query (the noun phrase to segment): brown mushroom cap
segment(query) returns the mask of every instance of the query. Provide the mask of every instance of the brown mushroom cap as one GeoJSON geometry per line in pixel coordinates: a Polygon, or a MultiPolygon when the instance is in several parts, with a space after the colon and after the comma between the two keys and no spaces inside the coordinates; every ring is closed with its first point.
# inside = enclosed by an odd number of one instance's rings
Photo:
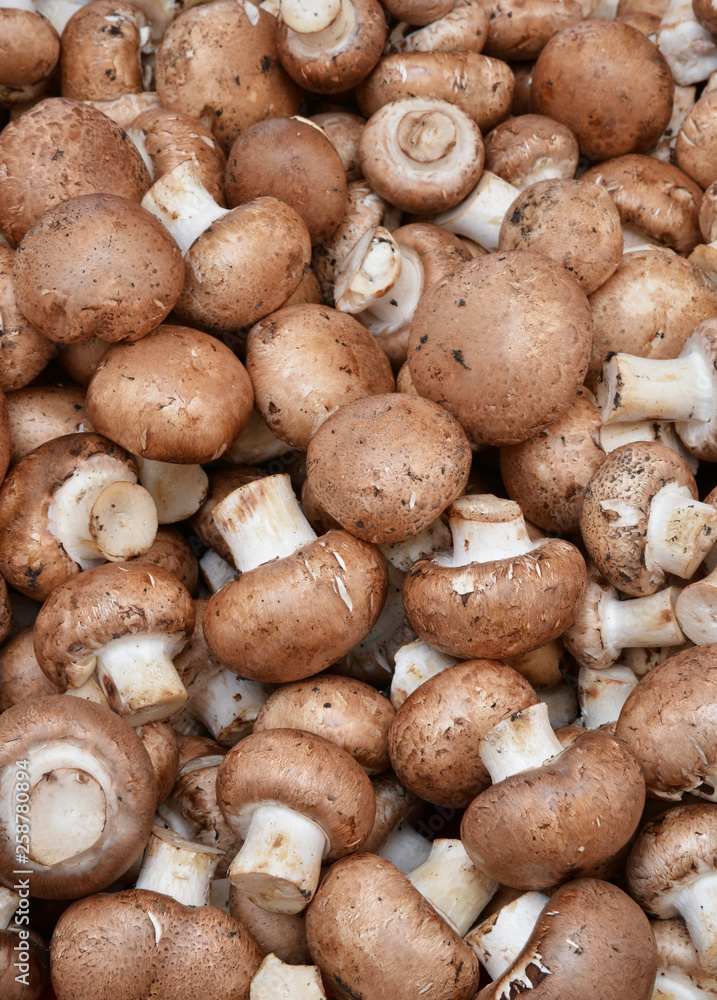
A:
{"type": "Polygon", "coordinates": [[[141,30],[146,23],[144,15],[135,5],[125,0],[93,0],[77,9],[67,22],[62,32],[61,85],[63,97],[84,101],[110,100],[128,93],[137,93],[143,90],[141,54],[142,43],[141,30]]]}
{"type": "Polygon", "coordinates": [[[157,51],[156,68],[156,88],[163,107],[199,118],[211,115],[211,130],[227,152],[239,133],[252,124],[268,117],[283,117],[298,113],[302,92],[285,72],[278,58],[276,43],[277,22],[275,17],[252,3],[245,6],[232,0],[217,0],[213,3],[185,10],[166,30],[157,51]]]}
{"type": "Polygon", "coordinates": [[[537,703],[537,697],[531,685],[512,667],[492,660],[477,659],[454,665],[427,680],[411,693],[398,710],[389,733],[389,751],[393,769],[403,784],[421,798],[438,805],[464,808],[490,783],[490,776],[478,753],[481,740],[498,721],[508,714],[537,703]]]}
{"type": "Polygon", "coordinates": [[[374,820],[375,800],[371,783],[365,772],[347,751],[317,735],[288,728],[259,732],[246,737],[227,752],[217,772],[217,800],[228,822],[240,837],[245,837],[255,808],[265,802],[281,803],[317,823],[325,833],[329,841],[326,857],[336,859],[358,850],[370,832],[374,820]]]}
{"type": "Polygon", "coordinates": [[[0,714],[12,706],[28,698],[35,700],[45,696],[61,694],[60,688],[49,680],[38,665],[34,652],[33,639],[33,626],[27,626],[8,639],[0,648],[0,714]]]}
{"type": "Polygon", "coordinates": [[[232,208],[258,196],[267,195],[283,200],[296,210],[306,224],[313,245],[331,235],[339,225],[345,213],[347,194],[346,174],[338,152],[328,137],[318,128],[304,120],[293,118],[274,118],[256,123],[243,130],[233,144],[228,157],[225,183],[227,202],[232,208]]]}
{"type": "Polygon", "coordinates": [[[717,644],[706,644],[678,652],[649,671],[632,691],[622,708],[615,734],[625,742],[642,767],[649,796],[656,798],[677,800],[687,791],[698,789],[702,783],[713,785],[717,767],[717,743],[714,736],[717,713],[717,681],[713,665],[717,644]]]}
{"type": "Polygon", "coordinates": [[[584,19],[583,7],[579,0],[513,0],[489,0],[484,4],[488,15],[488,36],[483,50],[486,54],[506,61],[535,59],[550,39],[559,31],[584,19]]]}
{"type": "Polygon", "coordinates": [[[0,389],[7,392],[21,388],[29,383],[43,370],[54,353],[55,345],[32,326],[17,305],[12,274],[15,252],[7,243],[0,241],[0,314],[1,319],[0,338],[0,389]]]}
{"type": "Polygon", "coordinates": [[[461,1000],[474,994],[480,978],[478,961],[472,951],[395,866],[385,859],[365,852],[337,862],[325,876],[306,914],[306,931],[311,954],[334,994],[342,1000],[391,996],[420,996],[422,1000],[461,1000]]]}
{"type": "Polygon", "coordinates": [[[86,340],[64,345],[57,345],[57,361],[61,369],[75,382],[86,388],[102,357],[109,347],[108,343],[96,337],[91,337],[86,340]]]}
{"type": "Polygon", "coordinates": [[[50,75],[56,66],[60,56],[60,42],[57,31],[47,19],[33,10],[7,7],[0,9],[0,36],[3,40],[2,61],[0,68],[0,85],[18,89],[40,83],[50,75]]]}
{"type": "Polygon", "coordinates": [[[306,940],[304,913],[290,914],[270,912],[258,906],[232,885],[229,891],[229,912],[246,927],[266,954],[272,953],[286,963],[298,965],[313,964],[306,940]]]}
{"type": "Polygon", "coordinates": [[[577,137],[581,152],[593,160],[650,150],[663,133],[671,117],[674,84],[667,62],[653,43],[640,30],[621,22],[600,18],[581,21],[558,32],[546,45],[538,57],[533,73],[531,95],[533,111],[566,124],[577,137]]]}
{"type": "Polygon", "coordinates": [[[387,742],[388,731],[395,714],[390,701],[369,685],[352,678],[329,674],[323,674],[306,680],[283,685],[270,696],[258,713],[254,726],[254,733],[270,729],[284,728],[297,729],[316,734],[342,747],[370,774],[380,773],[389,766],[387,742]]]}
{"type": "Polygon", "coordinates": [[[311,116],[309,120],[318,125],[336,148],[344,168],[347,183],[354,181],[362,177],[358,151],[361,132],[365,124],[365,120],[362,116],[343,110],[335,109],[322,112],[311,116]]]}
{"type": "Polygon", "coordinates": [[[14,930],[0,931],[0,987],[4,1000],[38,1000],[45,992],[48,986],[50,975],[49,955],[43,940],[35,930],[28,930],[20,941],[14,930]],[[20,961],[22,968],[17,965],[20,961]]]}
{"type": "Polygon", "coordinates": [[[34,384],[6,394],[11,438],[11,460],[14,464],[27,453],[49,440],[72,433],[93,430],[85,409],[85,393],[82,387],[75,385],[41,385],[34,384]]]}
{"type": "Polygon", "coordinates": [[[579,151],[577,141],[568,127],[559,122],[541,115],[527,114],[511,118],[496,126],[485,138],[485,169],[496,174],[517,187],[522,187],[548,176],[567,178],[573,178],[578,167],[579,151]]]}
{"type": "Polygon", "coordinates": [[[164,325],[132,345],[116,344],[107,352],[88,386],[86,406],[93,426],[104,429],[111,439],[120,438],[129,451],[148,459],[189,464],[207,462],[220,457],[230,446],[248,420],[253,408],[253,391],[246,370],[230,349],[208,334],[184,326],[164,325]]]}
{"type": "Polygon", "coordinates": [[[396,393],[361,398],[343,406],[324,422],[311,440],[307,453],[307,476],[312,492],[322,507],[355,536],[377,544],[401,541],[416,534],[433,521],[465,488],[470,470],[471,452],[465,433],[453,417],[431,400],[396,393]]]}
{"type": "Polygon", "coordinates": [[[145,724],[136,729],[137,734],[140,738],[150,758],[155,776],[157,789],[157,806],[167,799],[176,781],[179,768],[179,751],[176,736],[169,722],[162,720],[145,724]]]}
{"type": "Polygon", "coordinates": [[[0,483],[2,483],[9,467],[11,455],[11,436],[8,409],[4,393],[0,389],[0,483]]]}
{"type": "Polygon", "coordinates": [[[143,555],[136,557],[138,561],[158,566],[166,570],[179,580],[190,594],[197,594],[199,571],[197,558],[190,544],[178,528],[168,525],[159,525],[155,538],[149,549],[143,555]]]}
{"type": "Polygon", "coordinates": [[[683,254],[689,253],[700,240],[698,216],[702,195],[700,187],[678,167],[650,156],[631,154],[609,160],[591,168],[582,175],[582,181],[603,184],[617,206],[623,223],[631,223],[646,233],[648,237],[673,248],[683,254]]]}
{"type": "Polygon", "coordinates": [[[2,196],[0,200],[0,230],[11,245],[16,246],[28,230],[48,208],[70,197],[105,192],[139,203],[150,186],[149,173],[139,152],[121,128],[101,112],[83,103],[65,98],[50,98],[41,102],[5,127],[0,136],[0,171],[3,175],[2,196]],[[30,170],[28,151],[33,151],[30,170]]]}
{"type": "MultiPolygon", "coordinates": [[[[34,701],[27,701],[6,710],[0,718],[0,781],[6,790],[2,798],[9,804],[19,761],[31,761],[30,813],[31,841],[23,867],[28,870],[33,896],[54,899],[74,898],[104,889],[126,871],[142,851],[149,835],[155,810],[155,782],[151,762],[137,734],[118,716],[94,702],[59,695],[34,701]],[[85,804],[88,785],[94,785],[105,810],[105,825],[89,825],[81,844],[65,842],[59,835],[52,849],[53,799],[61,796],[66,816],[75,813],[74,787],[77,791],[79,812],[85,804]],[[33,806],[37,811],[37,829],[41,838],[43,862],[34,858],[32,842],[33,806]],[[41,774],[31,768],[34,754],[42,754],[41,774]]],[[[0,841],[0,875],[12,885],[16,879],[13,870],[17,868],[15,822],[7,815],[3,817],[0,841]]],[[[62,809],[57,815],[58,830],[63,828],[62,809]]]]}
{"type": "Polygon", "coordinates": [[[564,269],[541,254],[524,250],[489,254],[461,265],[450,275],[430,287],[420,301],[411,326],[408,360],[412,378],[419,394],[437,401],[453,413],[475,445],[520,443],[559,418],[573,402],[588,365],[593,323],[584,293],[564,269]]]}
{"type": "Polygon", "coordinates": [[[395,384],[388,359],[372,335],[352,316],[324,306],[308,303],[283,307],[255,325],[250,332],[247,344],[246,366],[254,387],[257,409],[271,430],[283,441],[301,450],[306,450],[312,437],[322,422],[338,409],[358,398],[392,392],[395,384]]]}
{"type": "Polygon", "coordinates": [[[686,115],[677,135],[675,143],[675,154],[678,166],[703,189],[707,189],[717,178],[717,170],[715,166],[715,158],[717,154],[714,137],[715,119],[717,112],[717,94],[711,90],[706,90],[686,115]]]}
{"type": "Polygon", "coordinates": [[[639,764],[622,742],[604,730],[590,730],[542,765],[513,774],[483,791],[466,810],[461,823],[461,839],[471,859],[478,868],[501,883],[526,890],[541,890],[572,877],[579,876],[626,844],[637,827],[645,801],[645,786],[639,764]]]}

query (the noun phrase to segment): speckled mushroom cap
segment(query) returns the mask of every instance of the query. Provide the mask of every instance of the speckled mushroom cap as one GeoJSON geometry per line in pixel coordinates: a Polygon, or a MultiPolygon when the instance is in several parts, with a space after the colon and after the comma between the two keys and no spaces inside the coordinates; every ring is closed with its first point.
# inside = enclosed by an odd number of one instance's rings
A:
{"type": "Polygon", "coordinates": [[[665,580],[665,572],[657,566],[648,567],[645,562],[645,553],[650,505],[655,494],[670,482],[687,488],[694,499],[698,498],[696,483],[686,464],[672,449],[658,442],[635,441],[621,446],[609,454],[586,486],[580,518],[580,529],[587,552],[604,578],[623,593],[633,596],[644,596],[656,592],[665,580]]]}
{"type": "Polygon", "coordinates": [[[416,534],[433,521],[465,488],[470,470],[471,452],[465,433],[453,417],[431,400],[396,393],[361,398],[342,407],[324,422],[311,440],[307,453],[307,476],[312,492],[322,507],[355,536],[377,544],[401,541],[416,534]]]}
{"type": "Polygon", "coordinates": [[[87,4],[79,7],[67,22],[62,32],[61,90],[64,97],[84,101],[98,101],[111,100],[130,93],[140,93],[143,88],[141,53],[142,43],[142,29],[146,24],[145,16],[135,5],[125,0],[92,0],[87,4]]]}
{"type": "Polygon", "coordinates": [[[257,409],[271,430],[283,441],[301,450],[306,450],[313,435],[324,420],[341,407],[361,397],[394,392],[395,382],[388,359],[373,336],[354,317],[322,305],[308,303],[281,308],[251,328],[247,342],[246,366],[254,387],[257,409]]]}
{"type": "Polygon", "coordinates": [[[268,195],[281,199],[297,211],[307,226],[313,245],[331,235],[339,225],[345,213],[347,197],[346,173],[336,148],[323,132],[308,121],[295,118],[272,118],[254,124],[242,131],[233,144],[228,157],[225,183],[227,203],[233,207],[259,196],[268,195]]]}
{"type": "Polygon", "coordinates": [[[18,8],[0,8],[0,36],[3,40],[3,61],[0,70],[0,87],[6,87],[20,90],[40,83],[50,75],[57,65],[60,55],[60,40],[56,29],[45,17],[31,9],[18,8]]]}
{"type": "Polygon", "coordinates": [[[253,390],[245,368],[231,350],[214,337],[189,327],[164,325],[132,345],[114,345],[103,358],[88,386],[86,406],[93,426],[134,453],[148,459],[189,464],[208,462],[220,457],[231,445],[247,422],[253,409],[253,390]]]}
{"type": "Polygon", "coordinates": [[[605,187],[616,205],[623,223],[636,225],[650,239],[670,247],[682,254],[689,253],[700,240],[698,215],[703,191],[687,174],[672,164],[647,155],[631,154],[609,160],[589,169],[582,175],[581,180],[600,184],[605,187]]]}
{"type": "Polygon", "coordinates": [[[390,701],[370,685],[349,677],[329,674],[322,674],[305,680],[283,685],[269,697],[260,710],[254,724],[254,732],[280,728],[296,729],[316,734],[342,747],[370,774],[378,774],[390,766],[387,743],[388,731],[395,714],[390,701]]]}
{"type": "Polygon", "coordinates": [[[168,1000],[185,1000],[190,997],[211,996],[249,1000],[251,980],[262,960],[261,948],[239,921],[216,906],[187,906],[164,894],[147,889],[131,889],[125,891],[77,900],[62,915],[56,926],[51,943],[53,985],[59,997],[68,1000],[111,988],[121,997],[145,997],[155,992],[168,1000]]]}
{"type": "Polygon", "coordinates": [[[673,901],[679,890],[699,876],[717,868],[717,811],[712,804],[689,803],[673,807],[653,819],[643,827],[629,854],[625,871],[629,892],[647,912],[662,919],[679,916],[673,901]]]}
{"type": "Polygon", "coordinates": [[[629,153],[648,151],[662,135],[671,117],[674,85],[668,64],[655,45],[639,30],[625,23],[607,19],[597,18],[581,21],[558,32],[545,46],[538,58],[533,71],[531,97],[533,111],[566,124],[576,136],[582,153],[591,159],[604,159],[629,153]]]}
{"type": "Polygon", "coordinates": [[[374,820],[375,800],[371,783],[365,772],[347,751],[317,735],[293,729],[276,729],[251,734],[228,751],[217,772],[217,800],[228,822],[240,837],[245,837],[253,814],[258,806],[268,803],[280,803],[311,819],[323,829],[328,840],[325,858],[336,859],[358,850],[370,832],[374,820]]]}
{"type": "Polygon", "coordinates": [[[536,250],[565,268],[578,282],[586,295],[592,294],[617,268],[623,252],[623,238],[619,212],[608,192],[579,180],[557,178],[541,180],[527,186],[508,208],[500,228],[498,250],[536,250]]]}
{"type": "Polygon", "coordinates": [[[27,937],[20,941],[15,931],[8,929],[0,933],[0,987],[6,1000],[36,1000],[46,992],[49,987],[50,973],[49,955],[44,940],[35,930],[29,929],[27,937]],[[28,970],[27,974],[21,973],[16,964],[19,958],[18,953],[15,948],[21,945],[26,949],[23,965],[28,970]]]}
{"type": "Polygon", "coordinates": [[[703,271],[678,254],[656,247],[646,247],[625,254],[611,277],[590,296],[594,333],[592,350],[586,380],[588,387],[593,388],[607,355],[612,352],[622,352],[644,357],[663,359],[677,357],[690,333],[701,320],[717,315],[717,291],[703,271]]]}
{"type": "Polygon", "coordinates": [[[592,323],[588,302],[579,286],[562,267],[536,251],[522,250],[490,254],[471,260],[428,289],[420,301],[410,329],[408,359],[412,379],[419,394],[439,402],[457,418],[474,446],[518,444],[557,420],[573,402],[587,367],[592,337],[592,323]]]}
{"type": "MultiPolygon", "coordinates": [[[[131,634],[140,637],[150,632],[166,635],[174,653],[178,652],[191,636],[194,625],[194,607],[190,595],[177,579],[165,570],[139,562],[127,561],[106,564],[87,570],[54,589],[38,613],[34,631],[34,647],[38,662],[47,676],[63,690],[67,687],[67,670],[74,664],[92,657],[110,641],[131,634]]],[[[107,690],[107,696],[112,706],[112,690],[107,690]]]]}
{"type": "Polygon", "coordinates": [[[513,185],[521,188],[538,180],[549,177],[573,178],[578,167],[579,151],[577,141],[568,127],[559,122],[541,115],[527,114],[513,117],[499,124],[485,136],[485,169],[496,174],[513,185]]]}
{"type": "Polygon", "coordinates": [[[385,859],[365,852],[336,862],[325,876],[306,913],[306,931],[311,954],[335,996],[343,1000],[391,996],[419,997],[423,1000],[461,1000],[474,995],[480,976],[478,961],[472,951],[395,866],[385,859]]]}
{"type": "Polygon", "coordinates": [[[645,801],[645,785],[639,763],[622,742],[603,729],[587,732],[543,765],[513,774],[483,791],[468,807],[461,822],[461,839],[473,863],[481,870],[501,883],[525,890],[541,890],[586,872],[594,865],[605,860],[627,843],[637,827],[645,801]]]}
{"type": "Polygon", "coordinates": [[[166,30],[157,51],[156,66],[156,88],[163,107],[199,118],[210,115],[212,132],[227,152],[241,131],[256,122],[271,117],[282,117],[298,113],[302,92],[284,71],[277,55],[276,40],[276,18],[252,3],[237,3],[233,0],[218,0],[212,4],[194,7],[181,13],[166,30]]]}
{"type": "Polygon", "coordinates": [[[714,124],[717,111],[717,95],[711,90],[705,90],[683,120],[675,141],[675,154],[679,168],[703,189],[707,189],[717,178],[717,171],[714,165],[717,152],[714,139],[714,124]]]}
{"type": "Polygon", "coordinates": [[[520,956],[505,973],[479,992],[474,1000],[503,1000],[510,995],[511,983],[526,984],[534,1000],[545,1000],[557,995],[563,1000],[582,1000],[587,994],[598,1000],[648,1000],[652,997],[657,965],[657,951],[651,925],[643,911],[623,890],[606,881],[585,878],[569,882],[555,891],[541,913],[520,956]]]}
{"type": "Polygon", "coordinates": [[[48,339],[62,343],[85,339],[91,335],[110,342],[140,339],[161,323],[169,313],[182,290],[184,271],[181,253],[173,238],[157,219],[135,202],[109,194],[92,194],[70,199],[48,209],[26,233],[17,249],[13,269],[16,299],[21,310],[48,339]]]}
{"type": "Polygon", "coordinates": [[[562,533],[577,533],[584,488],[606,456],[597,441],[598,431],[602,424],[601,414],[590,391],[581,387],[573,404],[556,422],[521,444],[504,446],[500,451],[500,470],[508,495],[519,504],[527,520],[541,528],[562,533]]]}
{"type": "Polygon", "coordinates": [[[512,0],[490,0],[485,5],[488,16],[488,36],[483,50],[485,54],[506,61],[534,60],[549,40],[559,31],[584,19],[583,6],[578,0],[512,0]]]}
{"type": "Polygon", "coordinates": [[[384,0],[383,6],[396,20],[408,22],[408,24],[420,26],[426,25],[444,16],[454,8],[456,0],[384,0]]]}
{"type": "Polygon", "coordinates": [[[2,319],[2,335],[0,339],[0,389],[5,392],[19,389],[31,382],[44,368],[56,350],[54,344],[33,327],[19,309],[15,295],[12,271],[16,251],[5,242],[0,241],[0,315],[2,319]]]}
{"type": "Polygon", "coordinates": [[[91,431],[92,426],[85,412],[85,392],[81,386],[70,384],[30,384],[6,394],[11,438],[11,461],[13,465],[28,453],[47,441],[71,433],[91,431]]]}
{"type": "Polygon", "coordinates": [[[56,586],[80,572],[80,565],[67,552],[48,522],[58,490],[81,468],[111,471],[113,480],[136,482],[136,468],[129,454],[96,433],[79,433],[52,439],[34,450],[17,463],[0,487],[0,570],[13,587],[35,600],[44,600],[56,586]]]}
{"type": "MultiPolygon", "coordinates": [[[[24,865],[31,880],[32,895],[44,898],[71,899],[104,889],[126,871],[143,850],[150,833],[155,807],[155,780],[150,759],[140,739],[125,721],[106,708],[82,699],[57,695],[46,698],[27,701],[5,710],[0,719],[0,786],[4,803],[10,804],[17,781],[18,761],[29,761],[31,839],[33,806],[39,799],[44,818],[39,851],[31,845],[24,865]],[[64,796],[64,809],[71,816],[75,808],[71,790],[73,773],[81,796],[78,809],[82,810],[84,786],[95,784],[105,810],[104,824],[89,822],[81,844],[58,843],[52,849],[48,796],[52,794],[53,780],[59,783],[57,794],[64,796]]],[[[14,848],[18,837],[13,816],[3,815],[0,842],[0,876],[12,886],[17,877],[13,872],[18,866],[14,848]]],[[[62,837],[63,821],[58,815],[58,837],[62,837]]]]}
{"type": "Polygon", "coordinates": [[[490,783],[490,776],[479,755],[480,741],[503,716],[537,703],[537,696],[528,681],[511,666],[491,660],[477,659],[454,665],[425,681],[406,700],[398,710],[389,733],[389,751],[393,769],[403,784],[421,798],[438,805],[464,808],[490,783]]]}
{"type": "Polygon", "coordinates": [[[41,102],[6,126],[0,134],[0,171],[3,176],[2,195],[0,199],[0,230],[10,244],[16,246],[30,227],[48,208],[70,197],[107,192],[139,203],[150,186],[150,176],[140,154],[123,129],[101,112],[83,103],[65,98],[49,98],[41,102]]]}
{"type": "Polygon", "coordinates": [[[717,771],[717,742],[714,735],[717,722],[717,671],[714,666],[717,653],[717,644],[705,644],[678,652],[649,671],[630,694],[621,711],[615,734],[624,741],[643,768],[648,793],[651,797],[670,800],[679,800],[684,792],[699,789],[702,784],[713,785],[717,771]]]}
{"type": "Polygon", "coordinates": [[[34,653],[32,626],[28,626],[18,631],[4,642],[0,648],[0,714],[19,701],[29,698],[36,699],[61,693],[59,688],[48,679],[38,666],[34,653]]]}

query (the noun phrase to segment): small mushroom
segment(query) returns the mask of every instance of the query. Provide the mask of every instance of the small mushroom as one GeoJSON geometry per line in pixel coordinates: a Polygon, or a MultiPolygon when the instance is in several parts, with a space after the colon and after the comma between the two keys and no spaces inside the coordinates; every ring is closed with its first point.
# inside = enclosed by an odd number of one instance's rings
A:
{"type": "Polygon", "coordinates": [[[552,119],[540,115],[528,114],[512,117],[499,124],[485,136],[485,169],[521,190],[538,181],[556,178],[569,179],[574,177],[578,166],[579,153],[577,141],[568,127],[552,119]]]}
{"type": "Polygon", "coordinates": [[[142,46],[148,41],[150,32],[143,12],[127,0],[92,0],[77,9],[62,31],[61,88],[64,97],[82,101],[101,101],[113,99],[125,94],[143,91],[143,79],[141,57],[142,46]]]}

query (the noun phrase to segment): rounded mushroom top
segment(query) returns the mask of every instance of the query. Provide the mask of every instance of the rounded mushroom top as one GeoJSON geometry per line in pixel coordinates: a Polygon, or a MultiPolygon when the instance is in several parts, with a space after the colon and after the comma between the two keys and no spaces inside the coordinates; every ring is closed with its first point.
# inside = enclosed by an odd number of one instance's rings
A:
{"type": "Polygon", "coordinates": [[[82,101],[96,101],[111,100],[129,93],[138,93],[143,90],[141,50],[143,44],[142,31],[147,21],[137,6],[125,0],[92,0],[75,10],[62,31],[61,86],[63,96],[82,101]]]}
{"type": "Polygon", "coordinates": [[[50,207],[70,197],[107,192],[139,203],[150,186],[150,176],[141,155],[124,130],[100,111],[81,102],[63,98],[49,98],[41,102],[7,125],[0,134],[0,172],[4,178],[0,198],[0,230],[10,244],[16,246],[36,220],[50,207]]]}
{"type": "Polygon", "coordinates": [[[217,800],[228,822],[239,836],[245,837],[254,811],[264,804],[283,804],[317,823],[326,835],[328,842],[325,857],[340,858],[359,849],[371,830],[375,816],[375,799],[371,783],[365,772],[347,751],[317,735],[293,729],[276,729],[251,734],[230,749],[222,761],[217,774],[217,800]]]}
{"type": "Polygon", "coordinates": [[[194,606],[190,595],[178,580],[166,570],[145,563],[129,561],[105,564],[85,571],[55,588],[40,609],[34,628],[34,647],[38,662],[47,676],[63,689],[67,686],[67,671],[75,664],[89,661],[108,643],[127,635],[142,636],[150,633],[166,637],[169,646],[175,655],[192,635],[194,624],[194,606]]]}
{"type": "Polygon", "coordinates": [[[163,325],[135,344],[116,344],[106,353],[92,378],[87,391],[87,410],[95,428],[133,453],[149,459],[188,464],[209,462],[219,457],[229,448],[249,419],[253,408],[253,390],[246,369],[231,350],[214,337],[189,327],[163,325]]]}
{"type": "Polygon", "coordinates": [[[586,295],[562,267],[536,251],[521,250],[489,254],[459,265],[454,272],[428,289],[419,303],[410,329],[408,361],[412,379],[419,394],[434,400],[454,414],[475,446],[520,443],[559,418],[573,402],[587,367],[592,340],[592,321],[586,295]]]}
{"type": "Polygon", "coordinates": [[[57,30],[46,18],[31,8],[23,9],[19,6],[0,8],[0,35],[3,39],[3,61],[0,70],[0,87],[20,90],[40,83],[50,75],[57,65],[60,55],[60,41],[57,30]]]}
{"type": "Polygon", "coordinates": [[[550,39],[559,31],[583,19],[583,5],[577,0],[499,0],[489,0],[485,4],[488,15],[488,36],[484,48],[485,54],[507,61],[534,60],[550,39]]]}
{"type": "Polygon", "coordinates": [[[638,29],[619,21],[596,18],[581,21],[560,31],[550,39],[538,57],[533,73],[531,95],[533,109],[568,126],[577,138],[581,151],[592,160],[649,150],[665,131],[671,117],[674,85],[668,64],[655,45],[638,29]]]}
{"type": "Polygon", "coordinates": [[[254,387],[257,409],[269,427],[284,442],[305,451],[318,428],[334,411],[358,398],[392,392],[395,384],[388,359],[374,338],[359,321],[347,314],[322,305],[308,303],[280,308],[251,328],[247,343],[246,366],[254,387]]]}
{"type": "Polygon", "coordinates": [[[630,892],[647,912],[663,919],[679,916],[674,904],[674,898],[684,886],[708,872],[713,872],[717,867],[717,811],[712,804],[684,804],[670,809],[653,819],[643,827],[629,854],[626,865],[626,876],[630,892]]]}
{"type": "Polygon", "coordinates": [[[485,138],[485,169],[497,175],[517,187],[522,188],[539,180],[557,177],[566,179],[574,177],[578,166],[579,150],[576,138],[566,125],[541,115],[527,114],[513,117],[497,125],[485,138]]]}
{"type": "Polygon", "coordinates": [[[362,397],[340,408],[321,425],[309,444],[307,455],[307,473],[310,489],[322,507],[354,536],[377,544],[401,541],[416,534],[433,521],[465,488],[470,470],[471,450],[464,431],[451,415],[430,400],[399,393],[362,397]]]}

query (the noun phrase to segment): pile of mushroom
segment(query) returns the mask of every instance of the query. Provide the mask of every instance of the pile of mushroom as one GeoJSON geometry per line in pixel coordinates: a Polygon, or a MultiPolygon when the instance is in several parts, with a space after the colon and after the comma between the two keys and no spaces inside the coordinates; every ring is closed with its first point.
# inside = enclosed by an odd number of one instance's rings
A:
{"type": "Polygon", "coordinates": [[[629,1000],[717,996],[714,884],[717,863],[717,341],[717,8],[706,0],[216,0],[157,5],[146,0],[0,0],[0,941],[0,1000],[152,1000],[322,1000],[503,1000],[527,992],[542,1000],[629,1000]]]}

